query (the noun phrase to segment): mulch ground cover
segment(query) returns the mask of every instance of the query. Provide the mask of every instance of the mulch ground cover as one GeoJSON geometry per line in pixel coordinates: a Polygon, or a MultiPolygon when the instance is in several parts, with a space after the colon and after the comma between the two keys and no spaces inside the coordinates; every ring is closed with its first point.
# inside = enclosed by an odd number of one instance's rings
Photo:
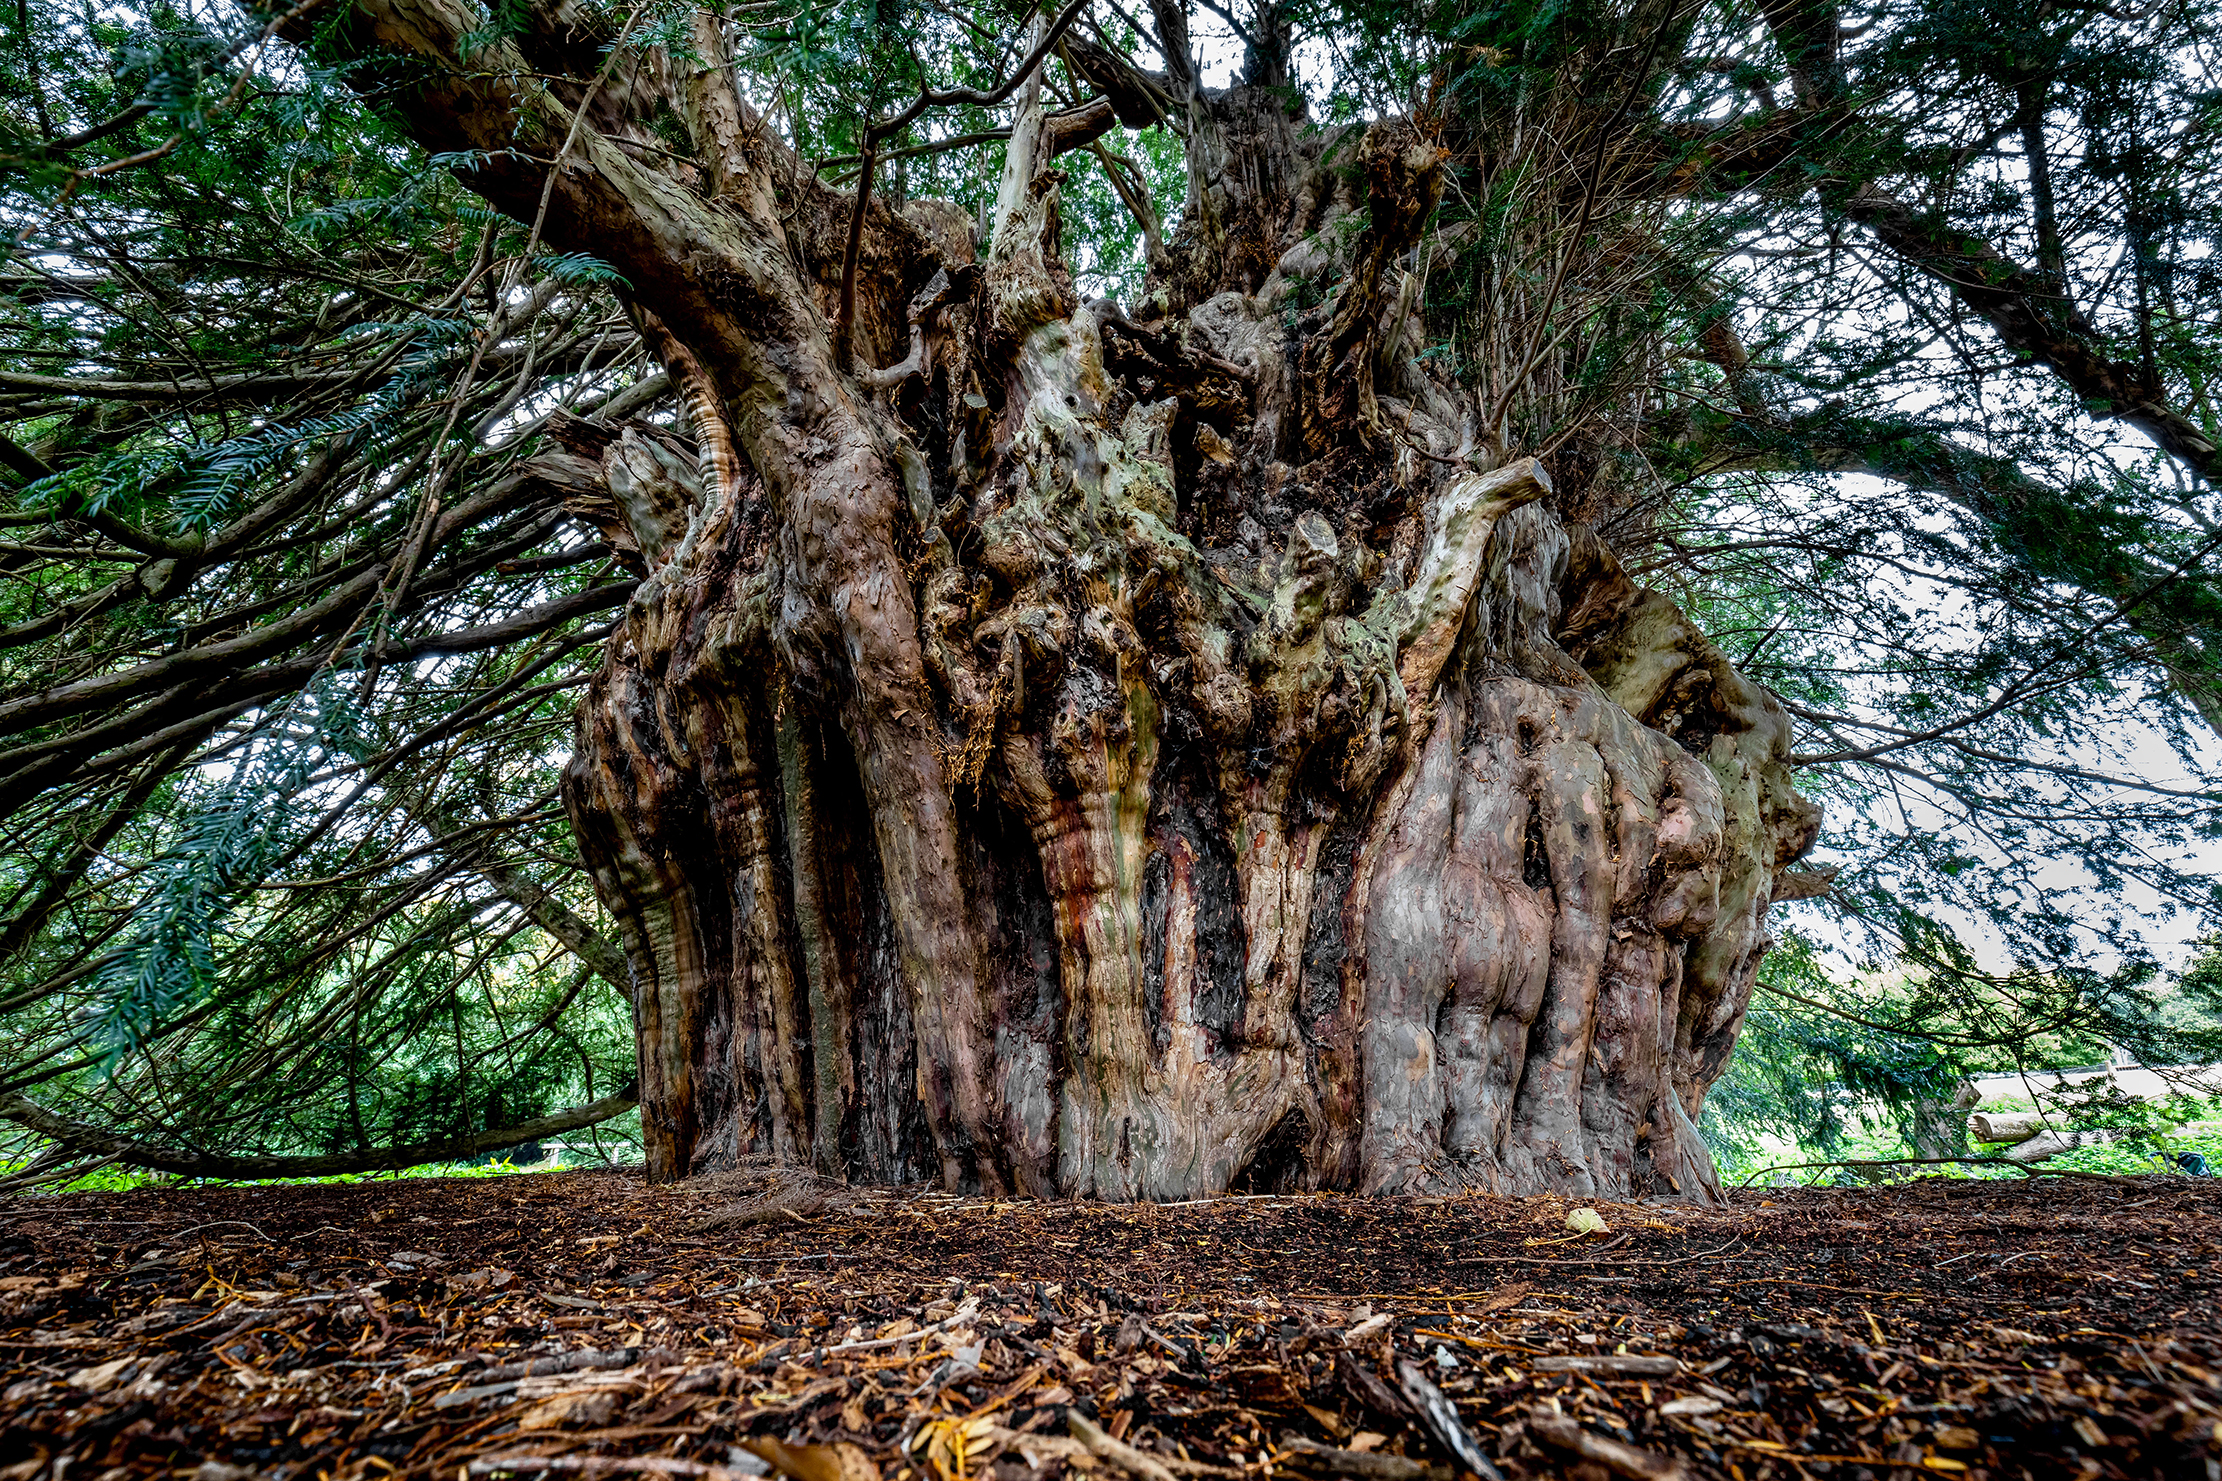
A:
{"type": "Polygon", "coordinates": [[[1417,1481],[1486,1477],[2151,1477],[2222,1478],[2222,1338],[2214,1242],[2222,1185],[2190,1179],[1910,1184],[1888,1189],[1737,1193],[1727,1210],[1597,1204],[1606,1232],[1572,1234],[1566,1199],[1270,1197],[1139,1207],[976,1200],[917,1190],[851,1191],[767,1171],[661,1188],[620,1173],[0,1199],[0,1481],[112,1481],[156,1477],[338,1481],[787,1476],[799,1481],[1266,1481],[1273,1476],[1417,1481]]]}

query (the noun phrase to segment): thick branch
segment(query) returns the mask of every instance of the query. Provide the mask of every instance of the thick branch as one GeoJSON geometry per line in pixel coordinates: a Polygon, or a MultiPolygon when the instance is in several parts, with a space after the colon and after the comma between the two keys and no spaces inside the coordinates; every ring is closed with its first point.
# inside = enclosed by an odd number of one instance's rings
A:
{"type": "Polygon", "coordinates": [[[1143,70],[1127,59],[1082,38],[1067,37],[1062,54],[1074,73],[1104,94],[1122,124],[1131,128],[1146,128],[1173,114],[1177,101],[1172,82],[1165,74],[1143,70]]]}
{"type": "Polygon", "coordinates": [[[2011,261],[1978,238],[1955,228],[1942,218],[1921,213],[1875,185],[1863,185],[1843,199],[1845,213],[1868,229],[1900,260],[1942,286],[1991,325],[2005,346],[2048,367],[2098,416],[2130,423],[2170,455],[2211,483],[2222,473],[2222,452],[2193,420],[2165,403],[2163,388],[2152,383],[2135,364],[2109,358],[2088,325],[2071,312],[2040,274],[2011,261]]]}
{"type": "MultiPolygon", "coordinates": [[[[1943,287],[1992,326],[2005,346],[2051,369],[2097,416],[2127,422],[2148,436],[2162,450],[2211,483],[2222,468],[2222,451],[2193,420],[2165,403],[2165,390],[2135,364],[2110,358],[2091,325],[2064,299],[2060,285],[2004,256],[1979,237],[1956,228],[1940,213],[1920,212],[1873,181],[1840,177],[1823,185],[1824,198],[1867,229],[1899,260],[1943,287]]],[[[1793,130],[1820,140],[1841,115],[1844,85],[1836,49],[1841,26],[1838,7],[1823,0],[1770,0],[1760,8],[1777,47],[1790,62],[1800,104],[1793,130]]],[[[2043,183],[2049,211],[2049,178],[2043,183]]]]}
{"type": "Polygon", "coordinates": [[[534,922],[630,1000],[632,976],[623,952],[549,891],[517,870],[488,857],[491,847],[489,839],[466,839],[453,827],[443,827],[426,818],[425,825],[444,852],[466,864],[534,922]]]}
{"type": "Polygon", "coordinates": [[[80,842],[55,869],[40,892],[0,928],[0,963],[5,963],[35,937],[118,833],[130,823],[169,775],[172,767],[185,756],[184,748],[173,748],[172,752],[148,765],[96,828],[80,842]]]}
{"type": "MultiPolygon", "coordinates": [[[[178,685],[136,710],[72,734],[18,748],[0,756],[0,819],[10,815],[42,790],[82,769],[104,769],[112,761],[127,765],[153,750],[206,734],[245,709],[296,692],[327,665],[327,654],[315,653],[224,678],[202,687],[178,685]],[[100,755],[111,745],[122,748],[118,754],[100,755]]],[[[626,603],[636,584],[629,581],[581,591],[487,624],[433,634],[407,642],[388,642],[380,651],[389,666],[431,656],[450,656],[500,647],[626,603]]],[[[359,651],[339,656],[342,667],[360,660],[359,651]]]]}

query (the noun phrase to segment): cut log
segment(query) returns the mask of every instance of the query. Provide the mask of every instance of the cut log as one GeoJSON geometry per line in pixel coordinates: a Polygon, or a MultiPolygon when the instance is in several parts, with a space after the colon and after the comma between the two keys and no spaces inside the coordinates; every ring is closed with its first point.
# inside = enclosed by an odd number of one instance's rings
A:
{"type": "Polygon", "coordinates": [[[2035,1112],[1978,1112],[1968,1116],[1967,1129],[1970,1139],[1979,1142],[2019,1142],[2029,1139],[2045,1129],[2043,1118],[2035,1112]]]}
{"type": "Polygon", "coordinates": [[[2110,1128],[2074,1132],[2043,1131],[2007,1149],[2003,1156],[2016,1163],[2035,1163],[2083,1147],[2103,1144],[2116,1140],[2122,1133],[2110,1128]]]}

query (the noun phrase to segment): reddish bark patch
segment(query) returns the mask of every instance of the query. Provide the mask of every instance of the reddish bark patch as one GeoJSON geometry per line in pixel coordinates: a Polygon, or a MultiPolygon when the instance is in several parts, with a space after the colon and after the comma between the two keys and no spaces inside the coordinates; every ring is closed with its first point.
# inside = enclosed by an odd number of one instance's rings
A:
{"type": "Polygon", "coordinates": [[[0,1202],[0,1476],[126,1479],[216,1462],[284,1478],[536,1473],[526,1457],[568,1456],[568,1474],[689,1474],[757,1469],[739,1441],[854,1445],[888,1477],[964,1474],[991,1481],[1080,1472],[1129,1481],[1117,1457],[1073,1456],[1068,1408],[1180,1475],[1350,1474],[1350,1447],[1408,1456],[1448,1481],[1452,1457],[1401,1405],[1398,1359],[1411,1360],[1445,1393],[1482,1452],[1511,1477],[1606,1474],[1679,1460],[1688,1476],[2211,1476],[2222,1453],[2222,1339],[2213,1256],[2222,1189],[2181,1179],[1735,1194],[1728,1210],[1599,1205],[1610,1234],[1570,1239],[1563,1199],[1271,1197],[1168,1206],[1009,1202],[787,1183],[757,1173],[660,1188],[617,1174],[77,1196],[0,1202]],[[989,1417],[956,1452],[947,1420],[989,1417]]]}

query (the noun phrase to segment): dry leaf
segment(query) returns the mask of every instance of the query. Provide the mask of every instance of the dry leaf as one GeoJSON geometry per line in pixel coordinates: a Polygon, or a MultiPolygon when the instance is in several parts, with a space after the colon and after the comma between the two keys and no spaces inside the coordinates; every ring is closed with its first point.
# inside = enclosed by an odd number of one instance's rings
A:
{"type": "Polygon", "coordinates": [[[1499,1288],[1485,1301],[1473,1310],[1473,1315],[1484,1315],[1503,1310],[1515,1305],[1536,1288],[1529,1282],[1515,1282],[1499,1288]]]}
{"type": "Polygon", "coordinates": [[[102,1393],[118,1384],[126,1371],[139,1360],[135,1356],[127,1356],[107,1363],[77,1371],[67,1377],[68,1384],[90,1394],[102,1393]]]}
{"type": "Polygon", "coordinates": [[[847,1443],[790,1445],[770,1436],[740,1439],[739,1446],[796,1481],[880,1481],[880,1472],[867,1454],[857,1446],[847,1443]]]}

